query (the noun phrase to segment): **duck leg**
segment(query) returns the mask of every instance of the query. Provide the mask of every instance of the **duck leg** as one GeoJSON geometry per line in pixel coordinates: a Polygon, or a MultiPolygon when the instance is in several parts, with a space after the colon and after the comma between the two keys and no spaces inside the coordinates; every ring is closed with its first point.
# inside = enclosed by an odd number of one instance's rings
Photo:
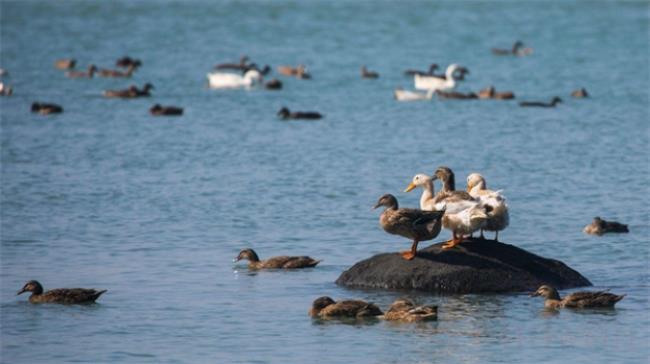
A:
{"type": "Polygon", "coordinates": [[[498,229],[495,234],[495,238],[494,241],[497,242],[498,242],[498,229]]]}
{"type": "Polygon", "coordinates": [[[462,237],[458,238],[455,231],[454,233],[453,231],[452,236],[453,234],[452,239],[442,246],[443,249],[449,249],[454,247],[462,242],[462,237]]]}
{"type": "Polygon", "coordinates": [[[483,229],[480,229],[480,237],[482,240],[486,240],[484,236],[483,229]]]}
{"type": "Polygon", "coordinates": [[[404,259],[408,260],[412,260],[416,256],[417,248],[419,242],[418,240],[414,240],[410,251],[406,251],[400,252],[400,253],[404,259]]]}

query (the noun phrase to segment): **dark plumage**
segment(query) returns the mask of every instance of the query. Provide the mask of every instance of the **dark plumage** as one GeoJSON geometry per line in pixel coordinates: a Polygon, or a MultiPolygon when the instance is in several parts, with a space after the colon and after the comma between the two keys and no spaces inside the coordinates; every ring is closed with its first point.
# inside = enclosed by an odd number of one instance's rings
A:
{"type": "Polygon", "coordinates": [[[381,196],[374,208],[384,206],[385,208],[381,215],[379,220],[382,227],[388,233],[405,237],[414,240],[410,251],[400,252],[405,259],[410,260],[416,256],[418,243],[421,241],[433,240],[440,232],[441,226],[441,222],[444,211],[425,211],[417,209],[403,208],[399,208],[397,200],[392,194],[386,194],[381,196]]]}
{"type": "Polygon", "coordinates": [[[282,107],[277,114],[280,118],[285,119],[320,119],[324,116],[317,112],[290,112],[288,108],[282,107]]]}
{"type": "Polygon", "coordinates": [[[172,106],[162,106],[159,104],[155,104],[154,106],[150,108],[150,113],[155,116],[179,116],[183,114],[183,109],[178,107],[172,106]]]}
{"type": "Polygon", "coordinates": [[[131,85],[128,89],[122,90],[105,90],[103,96],[109,98],[129,98],[146,97],[150,97],[150,90],[155,88],[150,83],[146,83],[142,89],[138,89],[135,85],[131,85]]]}
{"type": "Polygon", "coordinates": [[[277,90],[282,89],[283,85],[281,81],[277,79],[274,78],[265,83],[265,88],[271,90],[277,90]]]}
{"type": "Polygon", "coordinates": [[[550,103],[540,102],[520,102],[519,105],[523,107],[543,107],[548,108],[555,107],[557,103],[563,102],[562,101],[560,97],[554,96],[550,103]]]}
{"type": "Polygon", "coordinates": [[[100,76],[104,77],[119,78],[130,78],[137,67],[133,65],[130,65],[125,72],[117,70],[106,69],[102,69],[98,71],[100,75],[100,76]]]}
{"type": "Polygon", "coordinates": [[[598,235],[602,235],[606,233],[629,233],[628,225],[623,224],[618,222],[604,220],[599,217],[595,217],[592,222],[592,223],[586,226],[583,231],[588,234],[598,235]]]}
{"type": "Polygon", "coordinates": [[[435,76],[434,73],[439,67],[437,64],[433,63],[434,64],[431,64],[428,71],[424,71],[409,69],[405,71],[404,72],[405,75],[410,76],[418,75],[435,76]]]}
{"type": "Polygon", "coordinates": [[[316,260],[308,256],[280,256],[274,257],[261,261],[255,251],[251,249],[243,249],[235,259],[234,262],[244,259],[250,260],[248,264],[249,269],[295,269],[315,267],[322,260],[316,260]]]}
{"type": "Polygon", "coordinates": [[[438,90],[435,92],[438,97],[444,99],[477,99],[478,97],[475,93],[469,92],[471,93],[464,93],[453,91],[447,91],[449,92],[443,91],[438,90]]]}
{"type": "Polygon", "coordinates": [[[571,93],[571,96],[577,98],[584,98],[589,97],[589,95],[585,88],[581,88],[577,90],[576,90],[571,93]]]}
{"type": "Polygon", "coordinates": [[[38,281],[32,280],[25,284],[23,288],[16,294],[19,295],[25,292],[33,292],[29,298],[29,303],[46,303],[69,304],[80,304],[93,303],[107,290],[100,290],[80,288],[66,288],[54,289],[43,293],[43,287],[38,281]]]}
{"type": "Polygon", "coordinates": [[[523,42],[518,40],[513,45],[511,49],[506,49],[492,48],[492,53],[496,55],[506,55],[525,56],[530,54],[533,52],[532,48],[525,48],[523,42]]]}
{"type": "Polygon", "coordinates": [[[31,111],[35,113],[38,113],[44,115],[59,113],[63,113],[63,108],[60,106],[56,104],[34,102],[31,106],[31,111]]]}
{"type": "Polygon", "coordinates": [[[379,78],[379,74],[377,72],[369,71],[366,67],[365,65],[361,67],[361,77],[363,78],[370,79],[374,79],[379,78]]]}
{"type": "Polygon", "coordinates": [[[224,69],[245,71],[249,67],[247,63],[249,59],[247,55],[242,55],[240,58],[240,62],[238,63],[226,63],[218,64],[214,66],[215,69],[226,70],[224,69]]]}
{"type": "Polygon", "coordinates": [[[66,76],[69,78],[93,78],[96,71],[97,71],[97,67],[95,65],[91,65],[88,67],[88,71],[70,71],[66,72],[66,76]]]}
{"type": "Polygon", "coordinates": [[[530,294],[530,296],[541,296],[545,298],[545,307],[554,309],[561,308],[611,308],[619,301],[623,299],[626,295],[616,295],[606,291],[590,292],[578,292],[570,294],[563,298],[561,298],[557,290],[551,286],[543,285],[535,292],[530,294]]]}
{"type": "Polygon", "coordinates": [[[72,69],[74,68],[76,64],[76,60],[74,59],[60,59],[62,60],[57,60],[55,63],[55,67],[59,69],[66,70],[72,69]]]}
{"type": "Polygon", "coordinates": [[[142,64],[141,60],[132,58],[128,56],[123,56],[125,57],[119,58],[116,62],[116,66],[118,67],[127,68],[131,67],[136,68],[141,66],[142,64]]]}
{"type": "Polygon", "coordinates": [[[376,305],[360,300],[344,300],[337,302],[331,298],[326,296],[317,298],[313,303],[312,307],[309,311],[309,315],[313,317],[326,318],[353,318],[374,317],[382,315],[382,311],[376,305]]]}
{"type": "Polygon", "coordinates": [[[496,92],[495,88],[492,86],[489,87],[484,89],[480,91],[479,92],[478,97],[481,99],[494,99],[503,100],[514,99],[515,97],[514,93],[509,91],[501,92],[496,92]]]}

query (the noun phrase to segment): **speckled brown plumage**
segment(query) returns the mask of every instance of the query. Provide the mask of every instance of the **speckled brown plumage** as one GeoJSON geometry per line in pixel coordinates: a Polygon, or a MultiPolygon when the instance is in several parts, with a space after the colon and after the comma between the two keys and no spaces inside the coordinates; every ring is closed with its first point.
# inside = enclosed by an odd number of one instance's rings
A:
{"type": "Polygon", "coordinates": [[[610,293],[606,291],[588,292],[577,292],[570,294],[563,298],[562,299],[556,289],[550,286],[543,285],[535,292],[530,294],[530,296],[541,296],[545,298],[545,307],[554,309],[561,308],[611,308],[619,301],[623,299],[626,295],[618,295],[610,293]]]}
{"type": "Polygon", "coordinates": [[[413,322],[437,320],[437,306],[431,305],[426,305],[416,306],[412,301],[405,299],[397,299],[390,307],[383,317],[386,320],[390,321],[413,322]]]}
{"type": "Polygon", "coordinates": [[[439,193],[434,198],[434,203],[438,203],[444,201],[454,202],[462,200],[475,201],[475,198],[465,191],[457,191],[455,188],[455,176],[452,170],[448,167],[440,165],[434,173],[433,180],[439,179],[442,183],[442,187],[439,193]]]}
{"type": "Polygon", "coordinates": [[[244,259],[250,260],[248,264],[249,269],[295,269],[315,267],[322,260],[316,260],[308,256],[277,256],[261,261],[255,251],[251,249],[243,249],[234,260],[237,261],[244,259]]]}
{"type": "Polygon", "coordinates": [[[309,315],[313,317],[328,318],[358,318],[379,316],[382,315],[382,311],[376,305],[360,300],[344,300],[337,302],[329,297],[324,296],[318,298],[313,302],[312,307],[309,312],[309,315]]]}
{"type": "Polygon", "coordinates": [[[16,294],[19,295],[25,292],[32,292],[32,294],[29,298],[29,303],[46,303],[69,304],[80,304],[93,303],[107,290],[100,290],[80,288],[63,288],[50,290],[46,292],[43,292],[43,286],[37,281],[33,280],[26,283],[24,287],[16,294]]]}
{"type": "Polygon", "coordinates": [[[606,233],[628,233],[629,231],[628,226],[619,222],[609,221],[604,220],[599,217],[595,217],[591,224],[587,225],[583,230],[585,233],[595,235],[602,235],[606,233]]]}

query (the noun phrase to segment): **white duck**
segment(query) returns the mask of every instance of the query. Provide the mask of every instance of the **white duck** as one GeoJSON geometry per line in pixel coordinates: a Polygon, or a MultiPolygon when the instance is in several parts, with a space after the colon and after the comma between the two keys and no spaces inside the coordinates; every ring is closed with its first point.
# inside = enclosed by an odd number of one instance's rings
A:
{"type": "Polygon", "coordinates": [[[263,80],[262,74],[258,70],[252,69],[247,71],[242,75],[234,73],[224,72],[213,72],[207,74],[210,88],[235,88],[250,87],[257,84],[261,84],[263,80]]]}
{"type": "Polygon", "coordinates": [[[481,230],[481,238],[483,238],[483,230],[495,231],[496,235],[494,240],[498,242],[498,232],[505,229],[509,224],[509,217],[508,208],[505,197],[498,191],[487,190],[486,182],[483,176],[477,173],[472,173],[467,178],[467,190],[472,197],[478,198],[483,205],[489,206],[488,219],[485,225],[481,230]]]}
{"type": "Polygon", "coordinates": [[[431,100],[435,90],[431,89],[426,92],[421,92],[405,90],[400,88],[394,90],[394,98],[398,101],[414,101],[427,100],[431,100]]]}
{"type": "Polygon", "coordinates": [[[414,75],[415,89],[422,90],[445,90],[452,89],[456,87],[456,81],[453,76],[456,71],[462,68],[457,64],[451,64],[446,68],[445,78],[429,75],[420,75],[418,74],[414,75]]]}

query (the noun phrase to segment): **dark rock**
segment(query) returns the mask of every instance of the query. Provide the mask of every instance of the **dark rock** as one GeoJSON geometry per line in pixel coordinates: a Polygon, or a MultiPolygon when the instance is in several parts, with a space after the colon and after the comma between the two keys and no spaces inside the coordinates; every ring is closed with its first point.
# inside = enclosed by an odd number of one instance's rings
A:
{"type": "Polygon", "coordinates": [[[467,239],[458,247],[447,250],[441,249],[442,243],[437,243],[419,251],[415,259],[410,261],[405,260],[397,253],[383,253],[359,262],[341,274],[336,283],[347,287],[362,288],[401,289],[426,291],[434,293],[454,293],[458,294],[477,293],[496,293],[534,291],[541,285],[546,284],[562,289],[592,285],[590,281],[560,261],[541,257],[514,246],[489,240],[467,239]]]}

